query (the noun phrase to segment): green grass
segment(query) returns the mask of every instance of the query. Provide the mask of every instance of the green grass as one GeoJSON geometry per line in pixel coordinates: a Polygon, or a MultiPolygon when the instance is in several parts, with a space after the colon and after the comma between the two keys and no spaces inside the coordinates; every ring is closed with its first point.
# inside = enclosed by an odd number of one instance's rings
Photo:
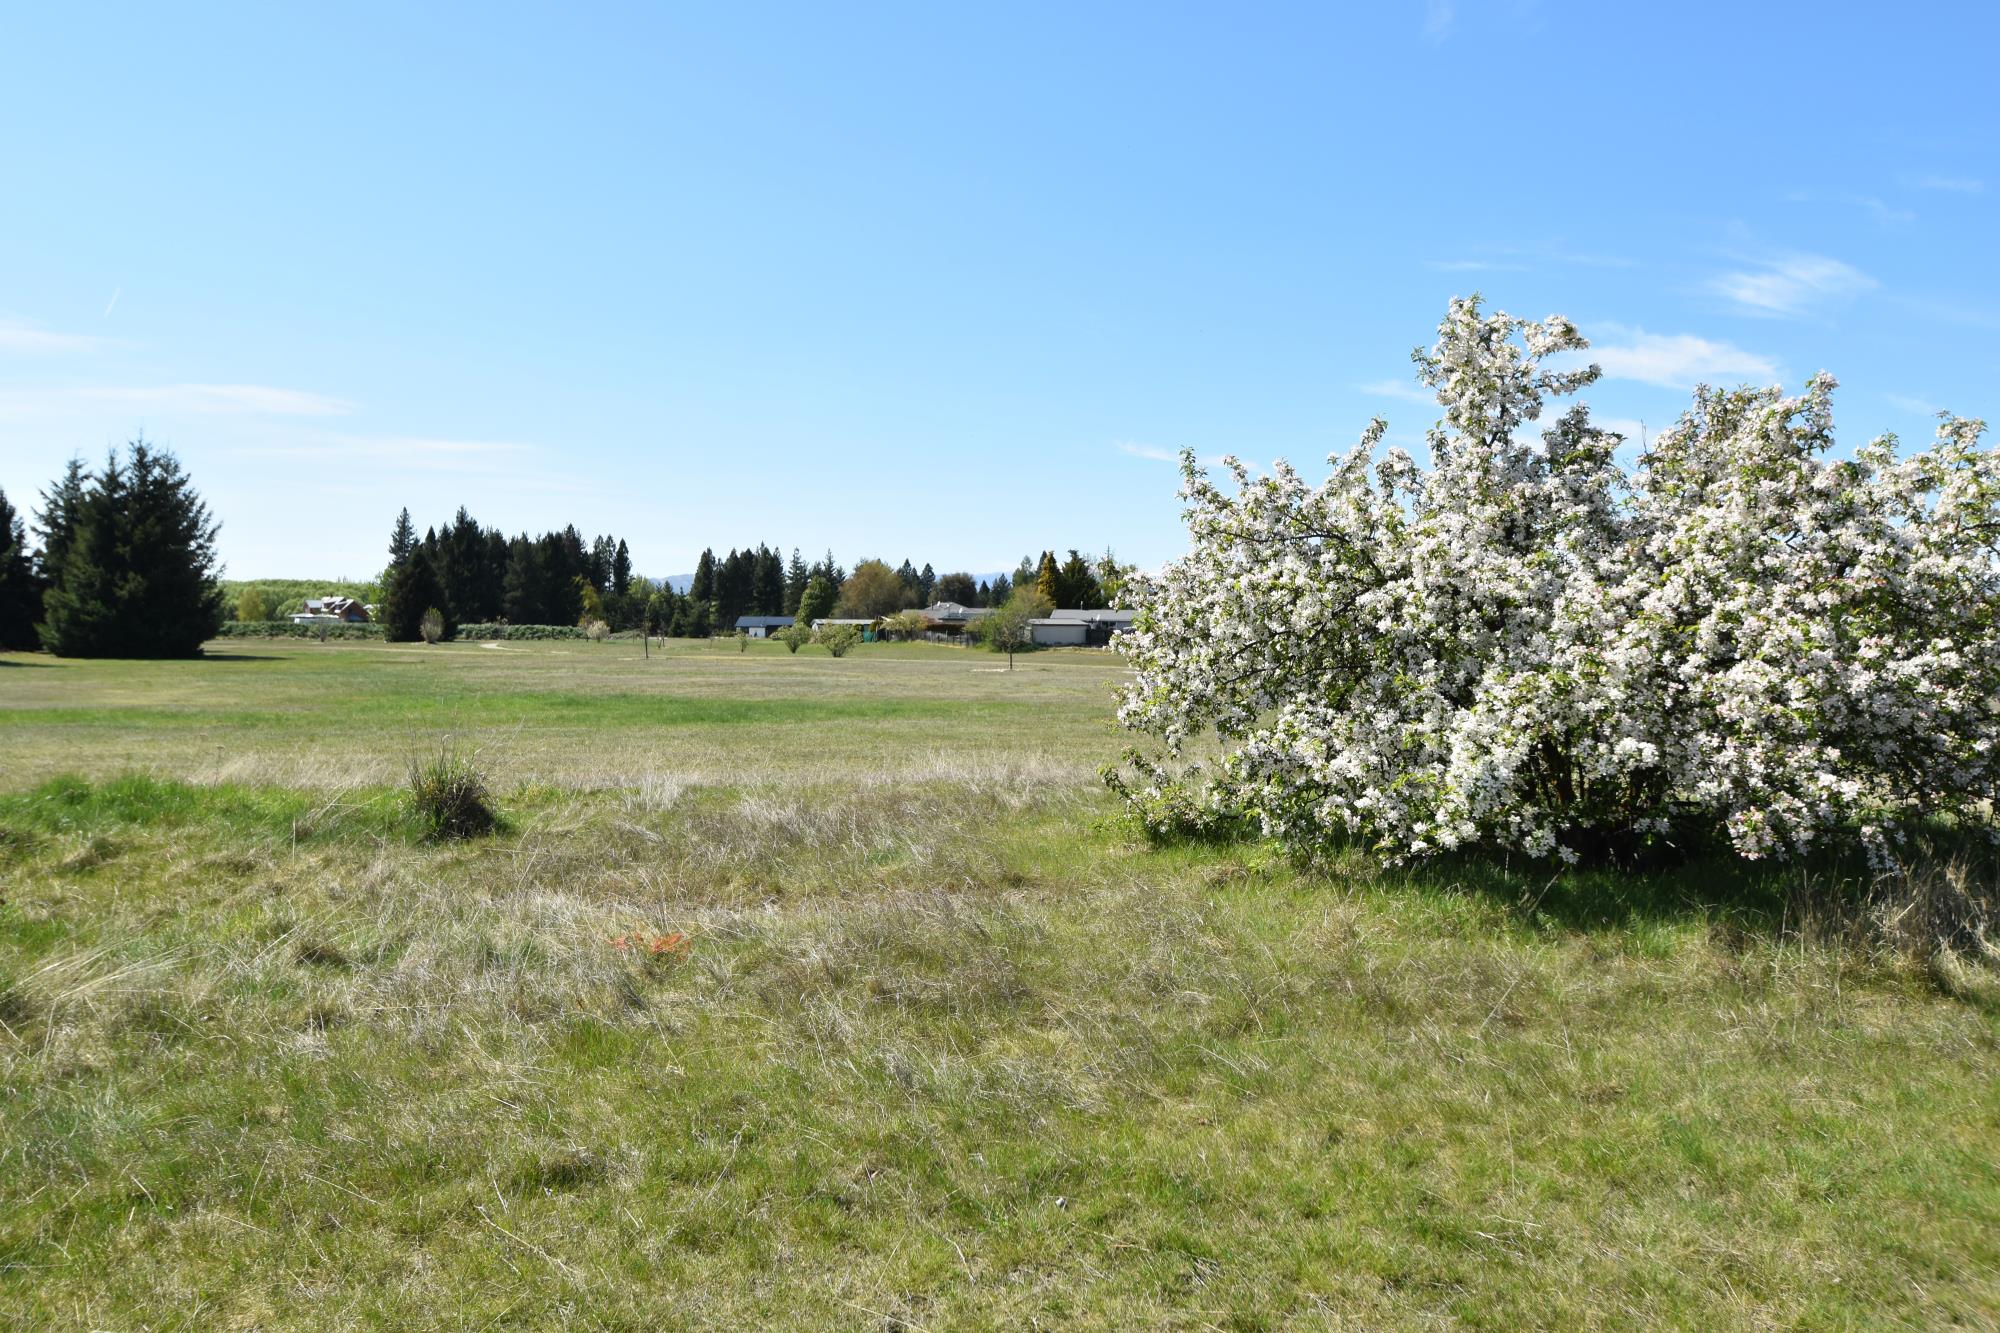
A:
{"type": "Polygon", "coordinates": [[[1088,771],[1120,743],[1107,724],[1115,663],[1087,654],[1040,654],[1009,680],[983,655],[864,648],[844,662],[683,648],[653,666],[549,646],[434,652],[309,645],[235,662],[0,667],[7,787],[0,804],[0,1325],[62,1328],[881,1327],[1991,1327],[2000,1313],[2000,1008],[1849,922],[1818,877],[1703,865],[1637,878],[1600,871],[1556,878],[1474,861],[1391,875],[1355,861],[1307,872],[1257,845],[1147,848],[1118,819],[1088,771]],[[437,718],[480,743],[509,827],[470,844],[426,844],[395,785],[437,718]],[[126,713],[204,716],[116,739],[126,713]],[[676,931],[692,946],[655,955],[643,943],[676,931]]]}

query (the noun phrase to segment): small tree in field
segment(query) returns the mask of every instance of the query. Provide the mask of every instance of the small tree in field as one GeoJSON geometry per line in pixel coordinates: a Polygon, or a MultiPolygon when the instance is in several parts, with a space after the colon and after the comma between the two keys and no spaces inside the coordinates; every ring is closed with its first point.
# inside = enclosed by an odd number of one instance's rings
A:
{"type": "Polygon", "coordinates": [[[600,618],[589,622],[585,629],[586,636],[591,642],[602,643],[610,638],[611,632],[609,624],[600,618]]]}
{"type": "Polygon", "coordinates": [[[988,648],[1007,655],[1009,672],[1013,669],[1014,654],[1032,643],[1032,620],[1048,616],[1052,609],[1049,599],[1031,583],[1016,588],[1004,604],[977,623],[975,632],[988,648]]]}
{"type": "Polygon", "coordinates": [[[1396,448],[1375,457],[1386,425],[1378,420],[1316,487],[1282,463],[1260,478],[1230,459],[1230,490],[1213,485],[1190,452],[1181,460],[1192,549],[1156,577],[1136,576],[1124,591],[1138,618],[1120,644],[1136,669],[1119,716],[1162,741],[1164,762],[1141,760],[1137,783],[1116,779],[1141,814],[1254,816],[1269,834],[1306,851],[1359,835],[1393,860],[1471,846],[1563,860],[1720,837],[1745,857],[1797,855],[1823,843],[1859,844],[1883,864],[1913,825],[1942,816],[1992,828],[2000,774],[2000,453],[1979,446],[1984,423],[1944,415],[1930,447],[1902,456],[1889,436],[1834,459],[1831,376],[1816,375],[1796,397],[1771,389],[1698,390],[1688,412],[1653,442],[1631,475],[1615,459],[1620,437],[1593,426],[1583,405],[1530,432],[1551,400],[1589,385],[1597,368],[1554,369],[1547,359],[1586,347],[1568,320],[1533,323],[1481,311],[1477,300],[1453,302],[1434,346],[1415,358],[1441,409],[1426,468],[1396,448]],[[1211,730],[1223,750],[1218,768],[1176,763],[1188,742],[1211,730]]]}
{"type": "Polygon", "coordinates": [[[444,634],[444,619],[442,613],[435,607],[431,607],[422,614],[418,626],[420,635],[426,644],[434,644],[441,640],[444,634]]]}
{"type": "Polygon", "coordinates": [[[774,637],[785,645],[791,654],[796,654],[801,647],[812,642],[814,633],[810,625],[802,621],[795,621],[794,623],[781,629],[774,637]]]}
{"type": "Polygon", "coordinates": [[[861,635],[859,630],[852,624],[826,625],[815,632],[815,640],[835,658],[842,658],[860,641],[861,635]]]}
{"type": "Polygon", "coordinates": [[[746,629],[738,629],[735,636],[739,647],[739,653],[746,653],[750,639],[750,635],[746,629]]]}

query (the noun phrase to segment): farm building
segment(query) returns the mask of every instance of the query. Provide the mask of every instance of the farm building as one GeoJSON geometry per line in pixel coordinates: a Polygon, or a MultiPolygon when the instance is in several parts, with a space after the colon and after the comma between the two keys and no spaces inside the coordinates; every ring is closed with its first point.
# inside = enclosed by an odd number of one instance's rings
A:
{"type": "Polygon", "coordinates": [[[1134,613],[1129,610],[1095,609],[1057,609],[1047,618],[1039,618],[1031,622],[1031,640],[1038,645],[1079,645],[1106,646],[1116,634],[1129,630],[1132,626],[1134,613]]]}
{"type": "Polygon", "coordinates": [[[751,638],[758,639],[771,637],[779,631],[792,625],[796,617],[786,616],[758,615],[744,615],[737,618],[734,627],[751,638]]]}
{"type": "Polygon", "coordinates": [[[306,599],[300,612],[291,617],[293,623],[305,625],[324,624],[353,624],[368,623],[371,618],[368,608],[357,600],[342,596],[306,599]]]}

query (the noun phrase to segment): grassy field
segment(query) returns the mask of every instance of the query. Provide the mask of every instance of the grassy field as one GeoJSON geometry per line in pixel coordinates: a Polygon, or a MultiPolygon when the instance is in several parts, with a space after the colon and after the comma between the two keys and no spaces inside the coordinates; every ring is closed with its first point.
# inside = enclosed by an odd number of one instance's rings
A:
{"type": "Polygon", "coordinates": [[[1900,950],[1827,869],[1761,874],[1713,864],[1644,877],[1461,863],[1390,875],[1357,860],[1308,872],[1255,845],[1150,849],[1116,816],[1093,772],[1124,747],[1110,720],[1118,661],[1098,652],[1037,653],[1010,676],[987,654],[873,645],[844,660],[767,645],[680,646],[642,662],[627,644],[398,645],[276,643],[179,664],[0,659],[0,1325],[63,1328],[571,1328],[1994,1327],[2000,1311],[2000,1007],[1979,967],[1900,950]],[[423,843],[395,787],[405,764],[447,738],[480,756],[508,821],[501,835],[455,846],[423,843]]]}

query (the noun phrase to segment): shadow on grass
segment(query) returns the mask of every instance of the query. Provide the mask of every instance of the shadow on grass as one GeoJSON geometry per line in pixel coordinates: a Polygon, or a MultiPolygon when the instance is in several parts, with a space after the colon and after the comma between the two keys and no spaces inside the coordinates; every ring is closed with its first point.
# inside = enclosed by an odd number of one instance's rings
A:
{"type": "Polygon", "coordinates": [[[48,669],[56,667],[56,663],[52,661],[33,661],[9,658],[0,660],[0,668],[33,668],[48,669]]]}

